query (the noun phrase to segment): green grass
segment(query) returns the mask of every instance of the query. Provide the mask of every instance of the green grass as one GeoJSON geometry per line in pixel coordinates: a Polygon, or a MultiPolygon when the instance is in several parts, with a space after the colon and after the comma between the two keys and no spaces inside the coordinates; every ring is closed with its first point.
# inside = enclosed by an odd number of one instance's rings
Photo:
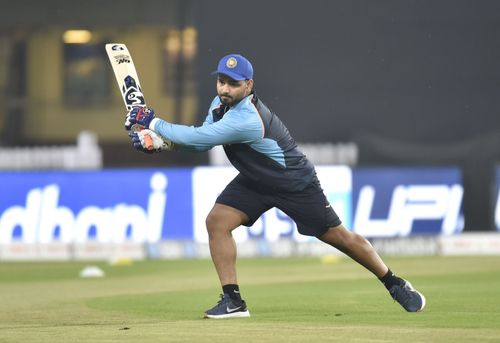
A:
{"type": "Polygon", "coordinates": [[[428,303],[424,313],[407,313],[394,303],[380,283],[369,273],[349,259],[340,259],[339,263],[326,265],[315,258],[263,259],[240,259],[238,267],[241,290],[252,314],[252,318],[223,320],[203,320],[201,314],[218,300],[219,285],[210,260],[152,261],[137,262],[130,266],[113,267],[103,263],[0,263],[0,342],[297,342],[500,342],[500,258],[491,256],[477,257],[435,257],[391,258],[385,259],[392,269],[408,279],[426,295],[428,303]],[[79,271],[87,264],[99,265],[106,273],[106,277],[99,279],[82,279],[78,277],[79,271]]]}

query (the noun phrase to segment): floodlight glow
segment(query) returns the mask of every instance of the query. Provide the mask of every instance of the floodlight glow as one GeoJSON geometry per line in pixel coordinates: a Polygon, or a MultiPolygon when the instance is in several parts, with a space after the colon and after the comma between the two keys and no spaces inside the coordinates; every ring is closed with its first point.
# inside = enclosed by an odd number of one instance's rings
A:
{"type": "Polygon", "coordinates": [[[69,44],[84,44],[88,43],[91,39],[92,37],[92,33],[88,30],[66,30],[63,34],[63,39],[64,43],[69,44]]]}

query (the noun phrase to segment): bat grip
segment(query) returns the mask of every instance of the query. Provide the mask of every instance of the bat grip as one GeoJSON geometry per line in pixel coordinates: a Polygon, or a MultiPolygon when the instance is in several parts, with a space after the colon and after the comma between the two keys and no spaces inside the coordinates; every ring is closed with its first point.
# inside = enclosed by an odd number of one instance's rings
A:
{"type": "Polygon", "coordinates": [[[153,150],[154,147],[152,138],[151,137],[149,134],[145,134],[147,135],[144,135],[144,140],[145,146],[147,150],[153,150]]]}
{"type": "MultiPolygon", "coordinates": [[[[150,135],[149,134],[145,134],[147,135],[144,135],[144,143],[147,150],[153,150],[154,148],[153,141],[150,135]]],[[[144,127],[140,125],[136,124],[134,124],[131,129],[133,130],[131,131],[140,131],[144,129],[144,127]]]]}

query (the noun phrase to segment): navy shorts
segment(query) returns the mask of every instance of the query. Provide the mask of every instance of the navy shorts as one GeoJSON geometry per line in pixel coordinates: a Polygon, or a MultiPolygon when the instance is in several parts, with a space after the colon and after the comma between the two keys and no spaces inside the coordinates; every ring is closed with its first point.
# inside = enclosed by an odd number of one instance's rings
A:
{"type": "Polygon", "coordinates": [[[324,234],[331,227],[335,227],[341,224],[341,221],[327,200],[321,187],[318,179],[314,177],[310,184],[303,190],[295,192],[280,191],[265,189],[247,179],[239,173],[226,187],[216,200],[216,203],[223,204],[239,210],[243,212],[249,217],[249,221],[243,225],[250,226],[265,212],[274,207],[278,208],[294,220],[300,233],[304,235],[318,237],[324,234]]]}

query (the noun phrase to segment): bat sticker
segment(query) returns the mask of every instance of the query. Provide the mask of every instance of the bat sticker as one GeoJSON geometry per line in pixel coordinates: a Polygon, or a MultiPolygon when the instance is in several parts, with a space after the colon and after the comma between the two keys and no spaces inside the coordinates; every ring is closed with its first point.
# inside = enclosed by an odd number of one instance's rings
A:
{"type": "Polygon", "coordinates": [[[117,45],[113,45],[111,49],[114,51],[120,51],[125,49],[120,45],[116,44],[117,45]]]}
{"type": "Polygon", "coordinates": [[[124,80],[125,84],[122,90],[127,107],[129,110],[135,105],[145,105],[145,99],[141,89],[137,84],[134,78],[129,75],[124,80]]]}
{"type": "Polygon", "coordinates": [[[131,59],[129,55],[121,54],[123,55],[120,55],[114,56],[115,60],[117,64],[127,63],[131,63],[131,59]]]}

